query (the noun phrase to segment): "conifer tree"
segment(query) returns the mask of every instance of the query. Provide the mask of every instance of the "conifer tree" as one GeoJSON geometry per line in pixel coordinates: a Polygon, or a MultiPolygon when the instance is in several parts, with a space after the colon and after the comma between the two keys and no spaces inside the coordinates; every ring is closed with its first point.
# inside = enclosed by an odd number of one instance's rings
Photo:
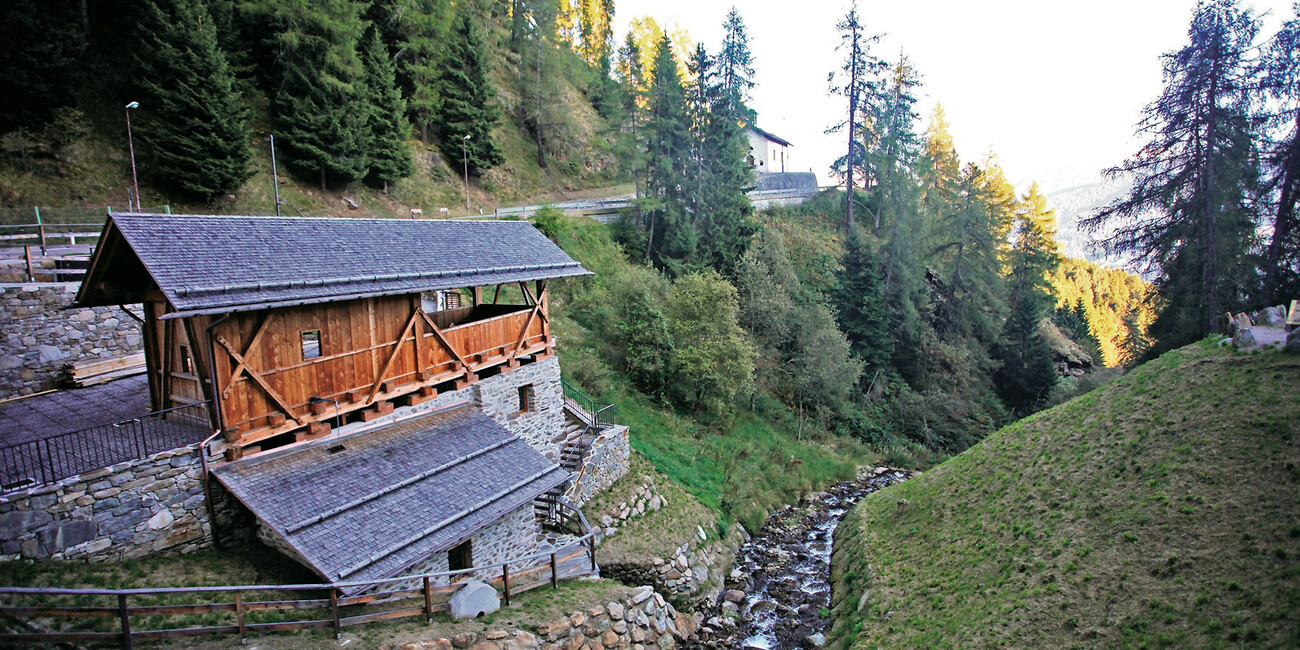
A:
{"type": "Polygon", "coordinates": [[[1047,208],[1045,199],[1035,182],[1018,205],[1015,243],[1009,255],[1011,271],[1008,283],[1011,314],[1003,328],[993,356],[1002,363],[994,377],[1000,395],[1013,411],[1024,413],[1045,396],[1056,382],[1057,376],[1050,346],[1041,328],[1041,323],[1054,302],[1048,277],[1055,269],[1060,259],[1054,239],[1055,223],[1053,211],[1047,208]]]}
{"type": "Polygon", "coordinates": [[[835,298],[840,326],[856,356],[864,361],[869,370],[885,369],[891,361],[893,348],[885,305],[885,297],[873,243],[862,227],[854,226],[847,239],[835,298]]]}
{"type": "Polygon", "coordinates": [[[388,48],[390,57],[395,65],[396,82],[405,101],[408,119],[418,130],[421,142],[431,142],[431,130],[435,128],[439,102],[438,83],[442,58],[442,45],[447,39],[453,23],[450,4],[444,0],[376,0],[366,15],[375,25],[388,48]]]}
{"type": "Polygon", "coordinates": [[[349,184],[362,178],[370,166],[367,155],[371,139],[367,130],[367,112],[364,97],[364,72],[356,49],[366,26],[361,17],[361,4],[355,0],[295,0],[275,5],[272,16],[275,45],[278,50],[278,89],[273,100],[273,121],[278,142],[283,142],[285,166],[303,178],[318,179],[322,187],[349,184]]]}
{"type": "Polygon", "coordinates": [[[855,1],[845,17],[837,26],[841,40],[836,50],[843,52],[844,61],[838,73],[832,72],[829,78],[831,93],[846,98],[846,120],[828,129],[828,133],[843,131],[847,139],[847,151],[845,156],[834,164],[835,171],[845,180],[846,188],[845,231],[850,230],[854,221],[857,181],[863,162],[863,123],[860,115],[876,100],[877,84],[875,78],[883,64],[870,51],[872,45],[879,41],[880,35],[867,33],[859,15],[855,1]]]}
{"type": "Polygon", "coordinates": [[[1261,64],[1262,86],[1273,107],[1267,114],[1267,127],[1272,137],[1266,152],[1266,184],[1273,214],[1272,231],[1264,259],[1264,285],[1262,296],[1265,305],[1278,304],[1284,297],[1300,295],[1300,214],[1296,211],[1300,203],[1300,3],[1292,6],[1295,16],[1285,22],[1265,47],[1261,64]]]}
{"type": "Polygon", "coordinates": [[[1149,139],[1139,152],[1109,173],[1134,176],[1133,190],[1081,223],[1087,231],[1118,224],[1112,235],[1103,241],[1107,253],[1129,255],[1134,263],[1158,274],[1156,282],[1165,304],[1152,329],[1162,350],[1182,345],[1214,330],[1221,311],[1237,303],[1242,288],[1252,288],[1254,269],[1248,254],[1255,246],[1255,215],[1250,201],[1259,174],[1249,112],[1251,84],[1246,66],[1259,23],[1234,0],[1204,0],[1196,6],[1188,34],[1190,43],[1164,57],[1164,88],[1159,98],[1146,107],[1138,132],[1149,139]]]}
{"type": "Polygon", "coordinates": [[[397,87],[392,63],[376,29],[370,28],[364,40],[361,54],[366,75],[365,88],[369,112],[367,126],[371,139],[369,150],[369,170],[366,177],[367,182],[387,190],[389,184],[413,174],[414,168],[410,150],[405,143],[411,129],[405,115],[405,104],[397,87]]]}
{"type": "Polygon", "coordinates": [[[646,75],[642,63],[642,57],[639,47],[630,31],[626,36],[624,44],[619,50],[617,74],[620,85],[623,105],[624,124],[622,130],[626,136],[624,150],[628,152],[627,166],[633,181],[634,188],[638,196],[644,196],[644,163],[643,130],[646,75]]]}
{"type": "Polygon", "coordinates": [[[75,91],[80,85],[80,60],[88,45],[81,12],[85,7],[71,2],[48,2],[44,0],[8,0],[0,4],[0,38],[5,45],[0,50],[0,68],[2,72],[6,97],[0,104],[0,134],[22,126],[31,127],[48,121],[56,108],[75,105],[75,91]]]}
{"type": "Polygon", "coordinates": [[[251,176],[247,108],[234,87],[234,77],[218,44],[216,28],[202,0],[178,0],[162,2],[156,0],[147,6],[135,52],[138,67],[140,114],[137,130],[142,156],[150,161],[147,169],[157,170],[157,182],[188,197],[207,199],[233,191],[251,176]]]}
{"type": "Polygon", "coordinates": [[[641,207],[647,233],[646,258],[675,271],[681,271],[680,261],[693,259],[699,236],[687,213],[688,167],[691,162],[690,124],[686,109],[685,92],[669,38],[665,35],[658,43],[648,96],[648,132],[646,138],[646,190],[641,207]]]}
{"type": "Polygon", "coordinates": [[[458,161],[465,157],[470,175],[477,175],[505,160],[490,135],[500,114],[494,102],[495,91],[488,77],[488,61],[485,45],[468,12],[462,9],[449,43],[439,86],[442,99],[437,122],[441,123],[443,134],[438,146],[448,161],[458,161]]]}
{"type": "Polygon", "coordinates": [[[717,60],[718,82],[730,118],[735,121],[753,124],[755,116],[752,110],[747,107],[751,91],[755,84],[754,77],[753,59],[748,43],[749,37],[737,8],[733,6],[730,10],[724,23],[724,36],[717,60]]]}

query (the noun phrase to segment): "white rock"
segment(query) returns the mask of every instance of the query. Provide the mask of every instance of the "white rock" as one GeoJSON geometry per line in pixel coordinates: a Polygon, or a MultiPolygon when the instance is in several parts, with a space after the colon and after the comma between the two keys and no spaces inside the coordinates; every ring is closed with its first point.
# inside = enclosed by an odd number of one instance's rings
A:
{"type": "Polygon", "coordinates": [[[160,530],[168,526],[173,522],[175,518],[169,510],[163,509],[148,520],[147,525],[152,530],[160,530]]]}
{"type": "Polygon", "coordinates": [[[493,587],[479,580],[470,580],[453,595],[450,601],[451,615],[457,619],[473,618],[498,611],[500,607],[500,600],[496,591],[493,587]]]}

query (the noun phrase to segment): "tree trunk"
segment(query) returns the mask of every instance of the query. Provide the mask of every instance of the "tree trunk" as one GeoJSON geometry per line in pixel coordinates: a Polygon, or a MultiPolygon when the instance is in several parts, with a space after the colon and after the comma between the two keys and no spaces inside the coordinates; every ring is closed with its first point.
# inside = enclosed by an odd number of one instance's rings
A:
{"type": "Polygon", "coordinates": [[[1284,168],[1279,199],[1272,236],[1267,252],[1264,289],[1264,295],[1269,307],[1281,301],[1279,282],[1279,276],[1282,252],[1295,224],[1295,207],[1300,194],[1300,111],[1296,111],[1296,134],[1288,145],[1283,160],[1284,168]]]}

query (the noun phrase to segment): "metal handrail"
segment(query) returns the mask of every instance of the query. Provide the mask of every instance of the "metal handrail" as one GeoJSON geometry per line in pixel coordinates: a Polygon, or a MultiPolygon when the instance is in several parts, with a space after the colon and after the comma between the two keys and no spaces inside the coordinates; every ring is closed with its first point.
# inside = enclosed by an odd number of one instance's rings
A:
{"type": "Polygon", "coordinates": [[[606,402],[597,402],[586,395],[580,390],[561,379],[564,397],[575,403],[582,411],[581,415],[586,416],[588,428],[604,428],[613,425],[613,421],[605,413],[613,409],[614,404],[606,402]]]}
{"type": "Polygon", "coordinates": [[[0,445],[0,491],[6,492],[46,484],[126,461],[142,458],[178,447],[174,439],[160,437],[160,427],[172,434],[179,425],[168,419],[174,415],[193,415],[207,430],[209,401],[202,401],[36,439],[0,445]]]}

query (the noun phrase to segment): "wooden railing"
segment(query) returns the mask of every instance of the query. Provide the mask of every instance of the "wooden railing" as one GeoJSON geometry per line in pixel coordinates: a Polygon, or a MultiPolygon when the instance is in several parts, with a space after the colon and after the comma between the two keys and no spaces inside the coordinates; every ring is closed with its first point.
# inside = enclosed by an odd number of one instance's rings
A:
{"type": "Polygon", "coordinates": [[[68,630],[38,631],[0,635],[0,643],[39,644],[91,641],[106,642],[118,641],[129,650],[135,641],[168,639],[221,634],[238,634],[242,642],[252,632],[276,632],[318,628],[332,629],[337,639],[344,628],[373,622],[420,616],[431,622],[434,613],[450,611],[450,598],[462,585],[456,580],[473,575],[501,590],[505,605],[516,595],[549,584],[554,588],[564,579],[596,572],[594,536],[580,510],[560,500],[565,516],[578,522],[586,533],[560,549],[512,559],[504,563],[459,570],[367,581],[328,584],[254,585],[147,589],[59,589],[0,587],[0,615],[29,620],[116,619],[116,631],[68,630]],[[206,624],[142,630],[143,619],[162,617],[209,617],[214,614],[231,616],[224,624],[206,624]],[[300,611],[320,612],[311,618],[295,620],[255,620],[279,618],[274,613],[300,611]],[[65,606],[48,602],[60,600],[107,599],[98,606],[65,606]],[[204,602],[182,603],[165,601],[196,598],[204,602]]]}

